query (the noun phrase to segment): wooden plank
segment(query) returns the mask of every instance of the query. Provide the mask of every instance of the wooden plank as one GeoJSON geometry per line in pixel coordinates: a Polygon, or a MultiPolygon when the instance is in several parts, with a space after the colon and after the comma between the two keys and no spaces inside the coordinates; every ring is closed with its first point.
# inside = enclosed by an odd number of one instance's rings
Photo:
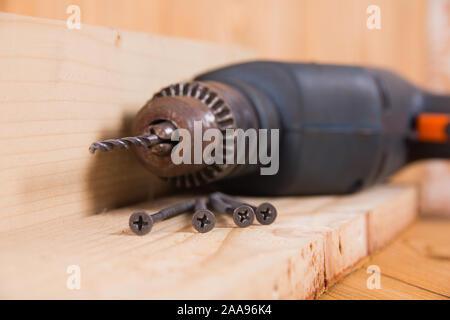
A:
{"type": "MultiPolygon", "coordinates": [[[[307,222],[302,222],[306,229],[311,230],[312,226],[319,226],[329,228],[324,234],[326,241],[325,253],[326,273],[325,277],[327,286],[331,285],[349,272],[366,256],[383,247],[393,239],[408,225],[415,219],[417,211],[417,193],[415,188],[411,187],[391,185],[392,186],[378,186],[371,189],[369,191],[343,197],[320,197],[324,200],[328,198],[329,202],[325,201],[317,209],[305,211],[307,222]]],[[[301,208],[291,205],[287,211],[298,213],[301,208]]]]}
{"type": "Polygon", "coordinates": [[[450,250],[448,246],[450,242],[450,221],[433,219],[434,220],[421,220],[415,224],[384,250],[376,254],[364,263],[363,267],[350,275],[334,286],[320,298],[322,299],[450,299],[450,284],[448,280],[450,276],[450,250]],[[380,283],[381,289],[368,289],[366,283],[370,275],[366,271],[371,264],[379,267],[381,272],[380,283]]]}
{"type": "Polygon", "coordinates": [[[242,49],[185,40],[84,25],[81,30],[69,30],[64,22],[47,20],[0,13],[0,101],[2,110],[0,136],[0,231],[15,229],[70,215],[89,214],[140,200],[148,196],[162,193],[167,187],[141,167],[132,154],[125,152],[116,152],[112,154],[91,156],[87,150],[91,142],[104,138],[127,135],[130,120],[141,106],[161,87],[188,78],[204,70],[254,56],[242,49]]]}
{"type": "Polygon", "coordinates": [[[448,195],[448,191],[450,188],[450,166],[449,161],[434,159],[435,160],[420,161],[409,166],[403,169],[390,179],[395,183],[405,183],[417,186],[420,194],[419,200],[419,207],[421,215],[425,217],[437,217],[450,218],[450,198],[448,195]]]}
{"type": "MultiPolygon", "coordinates": [[[[396,220],[392,235],[397,234],[400,223],[405,228],[410,220],[392,210],[393,203],[406,201],[414,203],[416,195],[412,187],[390,186],[381,186],[363,192],[359,195],[338,197],[293,197],[270,199],[278,208],[279,217],[275,223],[268,226],[254,225],[245,229],[236,228],[228,216],[218,215],[216,228],[212,232],[204,234],[196,233],[191,226],[190,215],[184,215],[156,224],[149,235],[142,237],[134,236],[128,228],[128,219],[131,212],[137,209],[156,210],[181,198],[168,198],[90,216],[68,216],[55,221],[8,232],[0,235],[0,259],[4,262],[0,266],[0,298],[190,298],[302,299],[317,297],[325,287],[352,269],[368,255],[368,243],[384,244],[385,234],[381,235],[384,241],[367,240],[378,236],[367,231],[372,229],[370,224],[376,222],[371,216],[384,217],[391,215],[393,219],[387,219],[386,230],[396,220]],[[81,269],[81,290],[67,290],[66,283],[68,276],[66,270],[69,265],[78,265],[81,269]],[[373,201],[364,202],[366,198],[373,201]]],[[[416,207],[409,207],[411,217],[417,213],[416,207]]],[[[247,198],[249,202],[259,203],[261,199],[247,198]]]]}
{"type": "Polygon", "coordinates": [[[373,188],[371,193],[358,193],[341,198],[337,203],[333,203],[333,208],[323,208],[332,212],[347,212],[352,213],[358,210],[366,215],[367,223],[367,241],[368,251],[370,254],[383,247],[393,239],[407,225],[411,224],[415,218],[418,207],[418,203],[417,190],[413,187],[406,188],[402,194],[398,195],[398,190],[403,190],[402,186],[395,185],[381,187],[377,186],[373,188]]]}

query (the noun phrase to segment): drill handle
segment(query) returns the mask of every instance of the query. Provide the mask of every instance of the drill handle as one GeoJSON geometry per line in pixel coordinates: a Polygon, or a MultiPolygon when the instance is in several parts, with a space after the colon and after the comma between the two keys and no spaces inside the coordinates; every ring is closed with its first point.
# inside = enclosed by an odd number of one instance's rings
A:
{"type": "Polygon", "coordinates": [[[431,113],[440,113],[450,115],[450,96],[448,95],[444,95],[429,93],[425,93],[424,96],[424,112],[431,113]]]}
{"type": "Polygon", "coordinates": [[[450,96],[428,93],[424,93],[422,111],[415,116],[414,123],[416,134],[416,139],[409,141],[409,157],[411,161],[432,158],[450,158],[450,96]]]}

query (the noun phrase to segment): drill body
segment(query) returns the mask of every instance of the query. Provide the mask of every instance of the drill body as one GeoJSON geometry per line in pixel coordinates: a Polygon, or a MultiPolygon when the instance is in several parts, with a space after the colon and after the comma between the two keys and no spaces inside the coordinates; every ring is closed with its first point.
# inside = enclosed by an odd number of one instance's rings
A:
{"type": "Polygon", "coordinates": [[[135,148],[138,158],[157,175],[179,181],[181,186],[196,185],[212,181],[227,192],[266,196],[292,195],[335,194],[350,193],[381,181],[411,161],[432,157],[450,158],[450,146],[448,141],[422,141],[418,135],[417,122],[421,115],[430,114],[441,115],[439,134],[448,137],[450,106],[450,98],[427,93],[415,87],[394,74],[385,70],[362,67],[288,63],[259,61],[234,65],[199,75],[191,84],[179,84],[164,89],[153,97],[139,112],[133,125],[133,133],[137,136],[147,136],[161,129],[162,122],[165,129],[183,128],[192,129],[192,120],[200,120],[210,127],[231,127],[236,128],[279,129],[279,172],[274,175],[259,175],[258,164],[216,168],[205,165],[191,165],[176,167],[170,163],[168,154],[160,151],[168,146],[167,141],[152,151],[148,148],[135,148]],[[215,122],[207,122],[211,115],[217,118],[215,122]]]}
{"type": "MultiPolygon", "coordinates": [[[[293,64],[273,62],[253,62],[229,67],[201,75],[196,80],[223,82],[244,93],[257,111],[259,122],[263,128],[280,128],[280,168],[278,174],[273,176],[261,176],[255,171],[251,177],[247,176],[228,179],[220,183],[226,188],[241,193],[260,195],[339,194],[353,192],[382,180],[410,162],[419,158],[426,158],[430,155],[422,149],[423,143],[414,143],[415,133],[414,118],[422,112],[450,112],[450,99],[428,94],[416,88],[392,73],[384,70],[360,67],[307,64],[293,64]]],[[[434,156],[448,157],[450,144],[426,143],[434,156]]]]}

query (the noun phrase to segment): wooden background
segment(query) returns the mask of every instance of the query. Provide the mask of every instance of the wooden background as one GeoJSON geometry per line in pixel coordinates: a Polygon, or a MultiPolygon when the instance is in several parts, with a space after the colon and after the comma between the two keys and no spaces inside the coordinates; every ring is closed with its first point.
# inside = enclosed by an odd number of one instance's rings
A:
{"type": "MultiPolygon", "coordinates": [[[[244,0],[52,0],[0,0],[0,11],[52,19],[67,20],[66,9],[70,3],[81,6],[81,23],[203,40],[224,44],[236,44],[253,50],[257,56],[274,59],[372,65],[388,68],[397,72],[411,81],[428,89],[447,93],[450,89],[450,0],[444,0],[244,0]],[[370,30],[366,28],[367,13],[366,8],[373,4],[381,6],[381,30],[370,30]]],[[[432,165],[417,166],[400,177],[404,180],[430,181],[422,186],[422,194],[432,197],[424,197],[422,210],[440,214],[444,212],[450,216],[450,196],[441,193],[450,186],[450,166],[444,162],[436,162],[432,165]],[[436,202],[436,197],[444,200],[436,202]]]]}
{"type": "MultiPolygon", "coordinates": [[[[449,14],[450,6],[447,0],[381,0],[225,0],[14,0],[0,0],[0,11],[22,14],[44,18],[67,20],[66,8],[70,4],[80,5],[82,23],[112,27],[179,37],[198,39],[227,44],[236,44],[250,48],[259,55],[266,58],[309,61],[376,65],[394,69],[414,82],[430,88],[431,65],[430,28],[430,14],[444,10],[449,14]],[[370,30],[366,28],[367,13],[366,8],[373,4],[381,6],[382,26],[381,30],[370,30]],[[441,9],[432,11],[435,6],[441,9]]],[[[444,87],[435,83],[434,87],[444,87]]]]}

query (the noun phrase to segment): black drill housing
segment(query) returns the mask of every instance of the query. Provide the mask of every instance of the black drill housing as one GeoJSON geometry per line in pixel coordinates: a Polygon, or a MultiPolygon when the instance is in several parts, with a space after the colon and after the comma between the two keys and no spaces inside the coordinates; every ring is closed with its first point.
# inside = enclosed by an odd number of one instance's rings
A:
{"type": "Polygon", "coordinates": [[[406,82],[394,74],[384,70],[363,67],[286,63],[262,61],[235,65],[200,75],[195,80],[202,81],[216,81],[225,84],[245,95],[256,111],[260,128],[280,129],[280,161],[278,174],[271,176],[261,176],[257,170],[237,177],[230,177],[218,182],[225,190],[236,193],[273,196],[282,195],[343,194],[353,192],[382,180],[396,171],[407,163],[420,158],[435,157],[450,157],[449,144],[423,144],[414,142],[414,119],[417,114],[424,111],[450,113],[449,98],[428,94],[406,82]]]}

